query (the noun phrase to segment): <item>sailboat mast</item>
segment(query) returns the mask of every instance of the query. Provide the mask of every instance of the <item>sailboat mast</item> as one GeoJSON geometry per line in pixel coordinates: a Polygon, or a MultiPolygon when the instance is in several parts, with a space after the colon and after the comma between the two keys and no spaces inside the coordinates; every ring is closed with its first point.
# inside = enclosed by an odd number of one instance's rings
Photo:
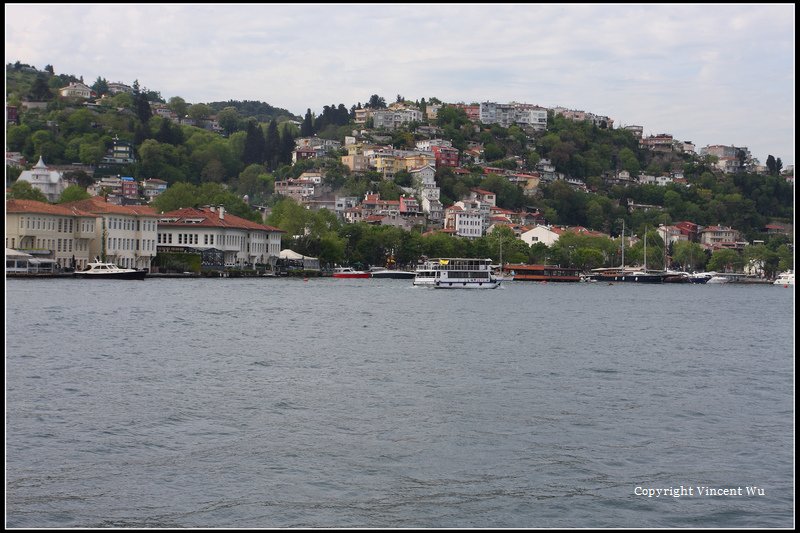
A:
{"type": "Polygon", "coordinates": [[[621,255],[622,269],[624,273],[625,264],[624,249],[624,242],[625,226],[624,219],[622,220],[623,224],[622,230],[621,249],[621,255]]]}

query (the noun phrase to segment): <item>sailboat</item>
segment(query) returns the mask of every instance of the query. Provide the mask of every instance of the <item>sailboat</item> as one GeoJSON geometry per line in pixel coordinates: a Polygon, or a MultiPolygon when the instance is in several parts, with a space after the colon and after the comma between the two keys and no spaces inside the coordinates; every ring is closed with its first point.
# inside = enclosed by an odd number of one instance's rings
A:
{"type": "Polygon", "coordinates": [[[646,283],[661,283],[665,275],[657,273],[647,272],[646,263],[646,232],[645,230],[644,251],[644,265],[643,269],[626,268],[624,259],[625,239],[624,235],[625,231],[624,219],[623,224],[621,244],[622,264],[620,268],[600,268],[592,270],[593,274],[589,275],[589,279],[596,281],[619,282],[646,283]]]}
{"type": "Polygon", "coordinates": [[[500,240],[499,247],[499,265],[491,265],[492,274],[494,278],[498,281],[506,281],[513,280],[513,275],[506,275],[504,270],[504,266],[502,256],[502,240],[500,240]]]}

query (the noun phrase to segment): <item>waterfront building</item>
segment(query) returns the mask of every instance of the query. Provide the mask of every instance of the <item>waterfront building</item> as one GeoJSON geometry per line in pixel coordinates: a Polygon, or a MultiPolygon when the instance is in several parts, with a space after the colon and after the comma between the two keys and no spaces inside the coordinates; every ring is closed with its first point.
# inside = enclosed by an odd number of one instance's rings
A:
{"type": "Polygon", "coordinates": [[[6,201],[6,224],[5,245],[7,249],[13,249],[29,254],[36,260],[44,259],[53,260],[62,268],[84,268],[91,258],[90,243],[95,237],[95,229],[96,219],[95,215],[72,206],[57,205],[31,200],[10,199],[6,201]]]}
{"type": "Polygon", "coordinates": [[[241,268],[254,267],[260,264],[269,264],[280,255],[281,247],[281,234],[285,232],[277,228],[253,222],[229,213],[223,206],[207,206],[200,208],[185,208],[161,214],[158,220],[157,244],[159,252],[204,252],[213,250],[220,252],[222,266],[229,268],[241,268]]]}
{"type": "Polygon", "coordinates": [[[140,205],[118,205],[108,202],[104,197],[96,196],[89,199],[72,202],[62,205],[92,214],[95,220],[89,243],[89,258],[101,257],[124,268],[149,269],[157,251],[156,242],[158,227],[158,215],[152,207],[140,205]]]}

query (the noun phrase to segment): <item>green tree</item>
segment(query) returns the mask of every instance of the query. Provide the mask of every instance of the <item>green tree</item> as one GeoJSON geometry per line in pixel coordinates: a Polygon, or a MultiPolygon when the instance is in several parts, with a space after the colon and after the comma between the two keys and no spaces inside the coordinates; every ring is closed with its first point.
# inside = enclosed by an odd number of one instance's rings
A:
{"type": "Polygon", "coordinates": [[[764,244],[751,245],[746,246],[743,252],[743,262],[757,267],[760,266],[763,276],[767,278],[773,278],[778,272],[778,267],[780,259],[778,253],[772,250],[764,244]]]}
{"type": "Polygon", "coordinates": [[[269,123],[266,134],[265,145],[264,160],[270,170],[273,170],[277,168],[280,154],[281,145],[281,141],[276,120],[272,119],[269,123]]]}
{"type": "Polygon", "coordinates": [[[82,142],[79,146],[78,158],[81,163],[89,165],[96,165],[100,163],[106,152],[105,143],[101,140],[91,142],[82,142]]]}
{"type": "Polygon", "coordinates": [[[287,232],[288,236],[304,235],[310,212],[303,207],[291,198],[285,198],[277,203],[273,208],[267,220],[267,224],[281,229],[287,232]]]}
{"type": "Polygon", "coordinates": [[[189,183],[181,182],[173,185],[169,187],[152,201],[152,206],[157,210],[163,213],[183,208],[199,206],[196,186],[189,183]]]}
{"type": "Polygon", "coordinates": [[[384,98],[377,95],[378,94],[373,94],[369,99],[365,107],[376,109],[383,109],[387,107],[386,103],[384,98]]]}
{"type": "Polygon", "coordinates": [[[721,249],[713,252],[711,257],[708,263],[707,268],[713,271],[730,272],[741,271],[743,264],[743,259],[741,255],[734,250],[726,249],[721,249]]]}
{"type": "Polygon", "coordinates": [[[48,101],[53,99],[53,94],[49,86],[45,74],[38,74],[35,79],[29,93],[31,100],[36,101],[48,101]]]}
{"type": "Polygon", "coordinates": [[[59,199],[56,203],[64,203],[88,199],[92,196],[83,188],[78,185],[70,185],[62,192],[59,199]]]}
{"type": "Polygon", "coordinates": [[[266,169],[263,165],[253,164],[245,168],[239,175],[235,191],[241,195],[247,195],[253,204],[260,204],[265,203],[274,190],[275,177],[268,173],[266,169]]]}
{"type": "Polygon", "coordinates": [[[26,152],[34,147],[33,146],[30,138],[32,133],[31,128],[25,124],[17,126],[13,125],[8,126],[6,137],[6,142],[7,146],[10,151],[26,152]]]}
{"type": "Polygon", "coordinates": [[[247,124],[244,151],[242,160],[245,165],[256,164],[263,164],[265,161],[265,139],[262,131],[255,120],[249,120],[247,124]]]}
{"type": "Polygon", "coordinates": [[[287,124],[282,128],[278,158],[279,165],[289,165],[292,161],[292,155],[295,148],[295,138],[297,129],[291,127],[287,124]]]}
{"type": "Polygon", "coordinates": [[[222,163],[217,159],[211,159],[204,167],[201,173],[201,182],[223,182],[225,178],[225,169],[222,163]]]}
{"type": "Polygon", "coordinates": [[[630,172],[631,175],[638,175],[640,172],[640,164],[633,150],[627,147],[623,147],[619,152],[618,157],[619,164],[621,169],[630,172]]]}
{"type": "Polygon", "coordinates": [[[672,261],[680,266],[682,270],[692,272],[703,269],[707,260],[705,252],[702,246],[697,243],[686,241],[678,241],[672,244],[672,261]]]}
{"type": "Polygon", "coordinates": [[[172,96],[168,102],[167,107],[176,114],[178,118],[184,118],[187,114],[189,107],[187,103],[182,97],[178,96],[172,96]]]}
{"type": "Polygon", "coordinates": [[[28,181],[17,180],[12,186],[7,196],[10,199],[29,200],[33,200],[47,203],[48,201],[43,192],[37,188],[34,188],[28,181]]]}
{"type": "Polygon", "coordinates": [[[768,171],[771,175],[775,175],[777,174],[776,169],[776,161],[773,155],[769,154],[766,161],[766,165],[768,169],[768,171]]]}
{"type": "Polygon", "coordinates": [[[310,108],[308,108],[301,126],[300,131],[300,137],[307,137],[311,136],[315,133],[314,126],[314,119],[312,114],[310,108]]]}
{"type": "Polygon", "coordinates": [[[152,111],[148,100],[146,94],[142,93],[139,86],[138,80],[135,80],[133,84],[133,105],[136,115],[142,124],[147,124],[152,115],[152,111]]]}
{"type": "Polygon", "coordinates": [[[240,128],[241,117],[235,107],[230,106],[223,109],[217,113],[217,120],[220,126],[227,135],[229,135],[239,130],[240,128]]]}
{"type": "Polygon", "coordinates": [[[109,93],[109,87],[108,83],[106,79],[98,76],[95,82],[90,88],[99,96],[105,95],[109,93]]]}
{"type": "Polygon", "coordinates": [[[201,103],[190,105],[187,112],[188,116],[198,122],[208,119],[213,113],[213,110],[208,105],[201,103]]]}

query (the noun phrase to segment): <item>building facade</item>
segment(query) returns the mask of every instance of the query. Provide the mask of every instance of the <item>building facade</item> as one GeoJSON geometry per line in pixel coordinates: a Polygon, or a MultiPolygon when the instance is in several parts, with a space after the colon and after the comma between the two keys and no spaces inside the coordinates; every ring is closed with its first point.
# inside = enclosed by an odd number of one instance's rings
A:
{"type": "Polygon", "coordinates": [[[6,248],[18,250],[39,258],[55,260],[61,268],[69,268],[84,269],[91,258],[91,241],[96,238],[96,217],[92,214],[73,207],[45,203],[32,200],[22,200],[12,199],[6,201],[6,248]]]}
{"type": "Polygon", "coordinates": [[[62,205],[90,213],[95,217],[94,233],[89,245],[89,257],[93,258],[97,257],[104,258],[124,268],[150,269],[152,261],[157,252],[156,241],[158,226],[158,215],[152,207],[137,205],[124,206],[110,203],[103,197],[92,197],[92,198],[62,205]]]}
{"type": "Polygon", "coordinates": [[[170,250],[179,249],[187,251],[197,251],[218,250],[222,255],[225,268],[248,268],[271,263],[271,258],[277,258],[280,253],[282,230],[247,220],[229,213],[221,206],[206,206],[202,208],[186,208],[160,214],[157,236],[157,245],[159,249],[170,250]]]}

